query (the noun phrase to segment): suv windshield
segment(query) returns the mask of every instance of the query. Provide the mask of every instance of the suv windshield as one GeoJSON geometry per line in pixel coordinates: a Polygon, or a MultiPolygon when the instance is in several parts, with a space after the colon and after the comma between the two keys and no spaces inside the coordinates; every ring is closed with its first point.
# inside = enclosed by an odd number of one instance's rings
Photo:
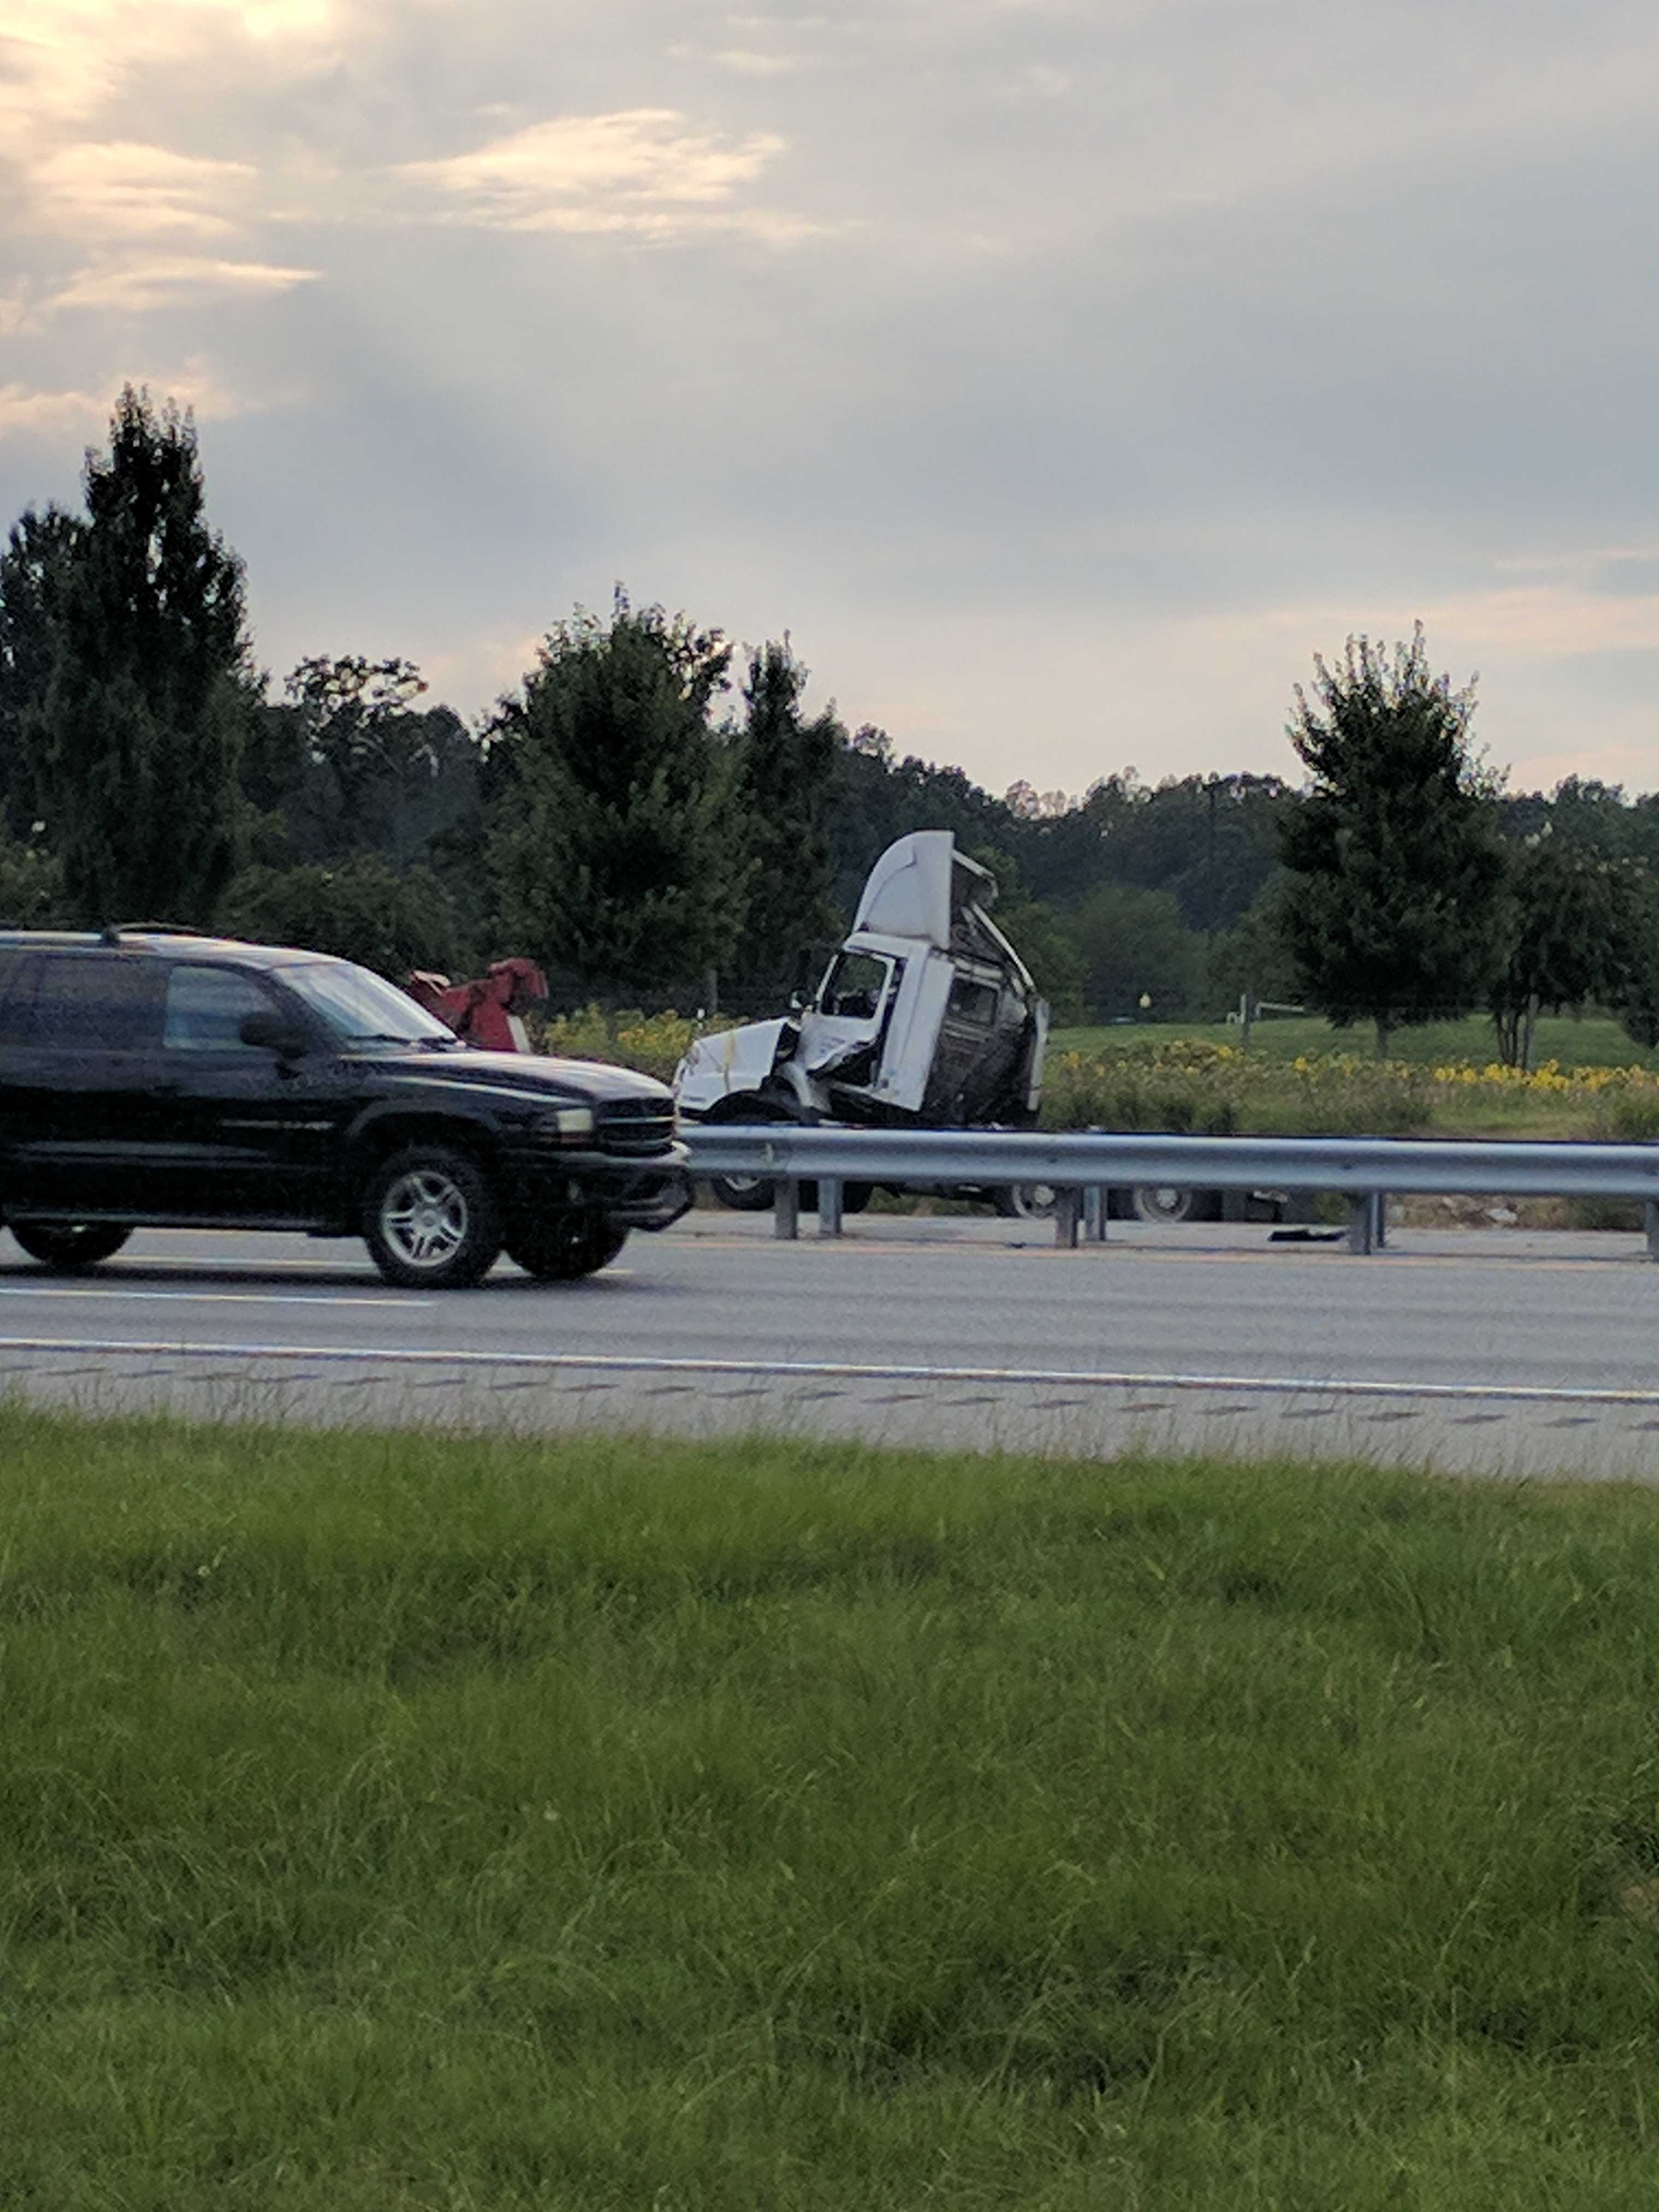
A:
{"type": "Polygon", "coordinates": [[[371,1042],[454,1045],[458,1042],[452,1031],[395,987],[373,973],[347,962],[318,961],[284,966],[281,977],[341,1040],[354,1043],[371,1042]]]}

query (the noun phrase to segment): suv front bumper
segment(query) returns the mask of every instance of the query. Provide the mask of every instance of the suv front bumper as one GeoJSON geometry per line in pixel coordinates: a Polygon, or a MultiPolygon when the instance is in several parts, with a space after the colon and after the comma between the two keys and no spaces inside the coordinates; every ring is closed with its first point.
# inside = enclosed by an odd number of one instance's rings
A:
{"type": "Polygon", "coordinates": [[[530,1215],[572,1211],[597,1212],[615,1226],[657,1231],[668,1227],[691,1207],[693,1194],[685,1148],[676,1144],[671,1154],[629,1162],[596,1152],[565,1152],[552,1158],[544,1152],[514,1152],[504,1163],[501,1194],[510,1212],[530,1215]]]}

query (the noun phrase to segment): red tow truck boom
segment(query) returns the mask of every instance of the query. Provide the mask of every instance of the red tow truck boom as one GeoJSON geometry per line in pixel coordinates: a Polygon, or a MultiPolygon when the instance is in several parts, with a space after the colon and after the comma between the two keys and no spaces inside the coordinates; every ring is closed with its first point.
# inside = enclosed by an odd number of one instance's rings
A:
{"type": "Polygon", "coordinates": [[[465,1042],[486,1049],[526,1053],[530,1048],[522,1016],[527,1008],[547,999],[549,988],[542,971],[529,958],[520,956],[493,962],[483,976],[458,983],[434,971],[411,971],[404,988],[418,1004],[447,1024],[465,1042]]]}

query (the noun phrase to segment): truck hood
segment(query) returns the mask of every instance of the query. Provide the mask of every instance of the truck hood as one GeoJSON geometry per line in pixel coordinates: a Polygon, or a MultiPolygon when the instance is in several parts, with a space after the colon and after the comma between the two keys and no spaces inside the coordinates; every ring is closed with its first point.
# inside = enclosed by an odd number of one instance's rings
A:
{"type": "Polygon", "coordinates": [[[772,1073],[786,1022],[781,1018],[715,1033],[694,1041],[681,1061],[675,1079],[676,1094],[693,1111],[702,1111],[720,1097],[757,1090],[772,1073]]]}
{"type": "Polygon", "coordinates": [[[585,1103],[646,1098],[665,1100],[666,1088],[653,1079],[605,1062],[467,1048],[464,1050],[391,1052],[374,1055],[374,1066],[401,1077],[417,1078],[439,1088],[484,1088],[496,1092],[505,1090],[585,1103]]]}

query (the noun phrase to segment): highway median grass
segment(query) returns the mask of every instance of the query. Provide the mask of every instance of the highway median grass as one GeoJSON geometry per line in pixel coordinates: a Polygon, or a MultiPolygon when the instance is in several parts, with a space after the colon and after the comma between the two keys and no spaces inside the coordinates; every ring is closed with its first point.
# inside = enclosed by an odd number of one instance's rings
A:
{"type": "Polygon", "coordinates": [[[1659,1501],[1645,1490],[1464,1485],[1366,1468],[953,1460],[767,1442],[694,1447],[627,1438],[517,1440],[76,1422],[0,1404],[0,2203],[63,2212],[503,2208],[1309,2208],[1648,2207],[1659,2130],[1659,1501]]]}

